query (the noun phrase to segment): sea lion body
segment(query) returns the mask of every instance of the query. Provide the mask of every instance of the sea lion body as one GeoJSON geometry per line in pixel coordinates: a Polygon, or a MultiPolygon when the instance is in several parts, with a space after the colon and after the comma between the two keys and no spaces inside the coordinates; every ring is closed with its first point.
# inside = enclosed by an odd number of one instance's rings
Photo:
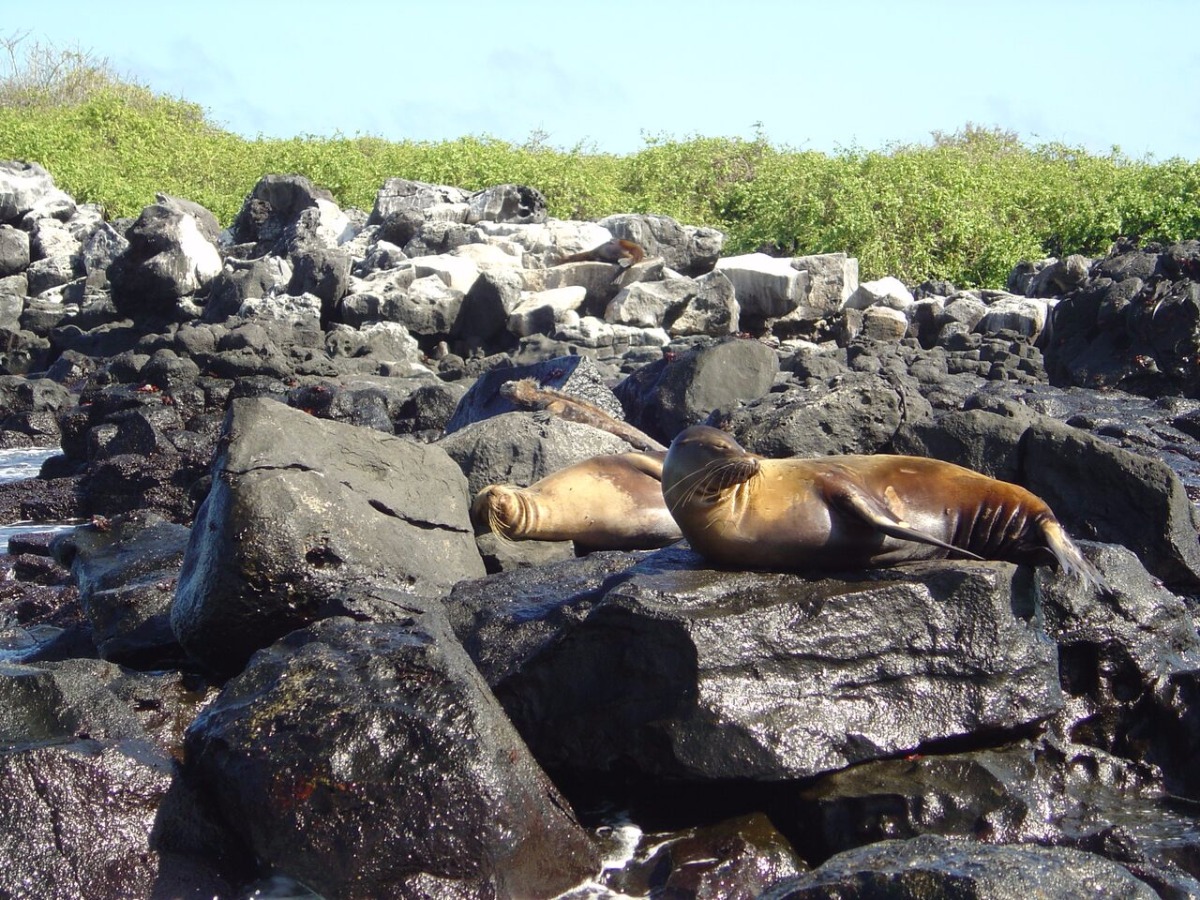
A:
{"type": "Polygon", "coordinates": [[[881,455],[771,460],[747,453],[726,432],[697,425],[679,433],[664,462],[663,489],[669,508],[692,547],[711,561],[726,565],[775,570],[799,570],[879,566],[954,556],[1037,564],[1054,562],[1100,586],[1104,581],[1065,533],[1046,503],[1028,490],[947,462],[918,457],[881,455]]]}
{"type": "Polygon", "coordinates": [[[621,549],[626,550],[659,548],[680,539],[681,533],[665,504],[661,484],[664,452],[633,452],[593,457],[554,472],[526,488],[490,484],[477,495],[472,507],[472,517],[480,529],[488,528],[507,540],[574,541],[581,550],[621,549]]]}

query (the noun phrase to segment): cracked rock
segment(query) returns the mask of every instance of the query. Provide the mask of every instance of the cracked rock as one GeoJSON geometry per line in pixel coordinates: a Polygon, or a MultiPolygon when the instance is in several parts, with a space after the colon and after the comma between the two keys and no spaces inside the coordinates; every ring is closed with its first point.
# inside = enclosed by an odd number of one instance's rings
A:
{"type": "Polygon", "coordinates": [[[185,557],[171,614],[172,629],[190,656],[215,671],[231,674],[239,670],[253,652],[290,631],[324,616],[329,596],[347,583],[373,578],[420,598],[443,597],[456,581],[485,574],[469,522],[467,482],[456,464],[439,448],[315,417],[263,397],[234,400],[214,468],[213,487],[198,513],[185,557]]]}

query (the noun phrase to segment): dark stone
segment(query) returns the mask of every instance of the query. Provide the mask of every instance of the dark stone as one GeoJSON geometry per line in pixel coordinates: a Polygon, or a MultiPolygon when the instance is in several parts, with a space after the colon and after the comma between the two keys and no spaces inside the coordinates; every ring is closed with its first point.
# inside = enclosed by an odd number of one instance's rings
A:
{"type": "Polygon", "coordinates": [[[730,432],[747,450],[769,457],[818,457],[836,454],[881,452],[889,449],[901,425],[931,421],[932,410],[911,381],[853,372],[836,379],[831,387],[810,382],[805,388],[769,394],[724,414],[711,417],[710,422],[730,432]]]}
{"type": "Polygon", "coordinates": [[[267,256],[244,261],[233,258],[227,259],[224,268],[213,279],[204,305],[203,320],[210,323],[218,323],[237,314],[245,300],[265,297],[274,290],[286,288],[291,276],[284,262],[277,257],[267,256]]]}
{"type": "Polygon", "coordinates": [[[412,434],[433,439],[440,436],[453,415],[464,393],[461,389],[440,382],[417,387],[400,407],[394,426],[396,434],[412,434]]]}
{"type": "Polygon", "coordinates": [[[268,868],[289,873],[325,896],[482,896],[551,897],[575,885],[599,868],[596,851],[549,780],[536,766],[438,613],[413,610],[407,622],[381,626],[333,618],[293,633],[259,654],[190,728],[187,745],[188,770],[214,798],[228,824],[268,868]]]}
{"type": "Polygon", "coordinates": [[[465,477],[442,449],[318,418],[266,399],[233,400],[220,453],[214,463],[212,488],[197,514],[171,612],[172,627],[191,657],[220,673],[238,672],[253,651],[320,616],[325,597],[347,582],[369,576],[390,578],[418,597],[442,596],[460,579],[482,576],[484,570],[473,540],[465,477]]]}
{"type": "Polygon", "coordinates": [[[528,661],[555,642],[568,624],[582,621],[599,600],[609,579],[639,562],[646,554],[635,552],[604,551],[590,554],[584,558],[559,561],[536,567],[524,568],[457,584],[445,602],[447,616],[458,637],[489,685],[494,685],[519,671],[528,661]]]}
{"type": "Polygon", "coordinates": [[[621,869],[606,873],[605,883],[622,895],[641,897],[720,898],[724,900],[756,900],[764,889],[782,879],[806,871],[806,867],[764,814],[752,814],[710,826],[693,828],[677,833],[644,835],[633,859],[621,869]]]}
{"type": "Polygon", "coordinates": [[[605,383],[594,362],[583,356],[562,356],[537,363],[492,370],[479,377],[459,403],[457,409],[446,426],[446,434],[450,434],[474,422],[519,409],[514,403],[500,395],[500,387],[511,381],[533,379],[541,388],[550,388],[575,396],[607,411],[618,419],[622,418],[622,407],[605,383]]]}
{"type": "Polygon", "coordinates": [[[93,626],[93,639],[102,657],[138,668],[164,667],[182,661],[182,652],[170,628],[169,611],[189,534],[188,527],[173,524],[153,515],[133,515],[110,519],[101,530],[93,525],[79,528],[70,534],[71,550],[59,550],[70,554],[71,573],[79,589],[80,602],[93,626]]]}
{"type": "Polygon", "coordinates": [[[166,319],[176,316],[175,302],[207,284],[220,268],[215,248],[209,246],[204,264],[212,270],[199,273],[193,252],[204,245],[193,248],[189,240],[204,240],[196,225],[187,226],[196,219],[172,206],[158,204],[146,207],[127,233],[129,247],[108,267],[108,277],[112,285],[113,299],[120,314],[138,317],[152,316],[166,319]]]}
{"type": "Polygon", "coordinates": [[[308,247],[292,255],[293,273],[288,289],[289,294],[298,295],[308,293],[321,299],[321,322],[326,326],[331,320],[338,303],[348,292],[350,275],[350,255],[343,250],[318,247],[308,247]]]}
{"type": "Polygon", "coordinates": [[[526,487],[560,469],[596,455],[627,452],[631,449],[622,439],[593,427],[550,416],[516,412],[497,415],[477,422],[444,437],[437,443],[459,466],[468,479],[468,488],[472,497],[489,484],[513,484],[526,487]]]}
{"type": "Polygon", "coordinates": [[[644,367],[620,382],[614,389],[629,422],[663,443],[668,444],[675,435],[688,426],[701,423],[712,411],[730,411],[737,403],[757,400],[769,391],[779,370],[779,361],[775,351],[756,340],[732,339],[676,354],[666,354],[662,360],[644,367]]]}
{"type": "Polygon", "coordinates": [[[261,177],[245,200],[230,229],[234,243],[256,245],[251,255],[258,256],[271,252],[279,253],[285,249],[289,228],[294,228],[296,222],[305,210],[316,206],[318,200],[332,201],[332,195],[326,190],[314,187],[310,180],[300,175],[271,175],[261,177]]]}
{"type": "Polygon", "coordinates": [[[373,429],[389,434],[394,433],[387,395],[380,389],[373,387],[348,387],[335,384],[319,383],[296,388],[290,393],[288,399],[289,405],[320,418],[373,429]]]}
{"type": "Polygon", "coordinates": [[[1124,868],[1094,855],[1069,849],[1028,846],[995,846],[933,836],[923,836],[906,841],[888,840],[837,855],[817,869],[779,882],[761,895],[760,900],[825,900],[880,897],[912,898],[925,897],[966,897],[984,900],[1016,900],[1031,897],[1047,900],[1075,900],[1083,896],[1104,900],[1153,900],[1159,895],[1124,868]]]}
{"type": "Polygon", "coordinates": [[[169,761],[135,746],[105,745],[89,739],[0,755],[0,853],[7,862],[0,870],[0,894],[11,897],[71,898],[152,896],[159,873],[159,861],[150,840],[157,811],[168,791],[172,775],[169,761]]]}
{"type": "Polygon", "coordinates": [[[812,581],[797,576],[707,569],[693,552],[676,547],[656,553],[612,581],[589,616],[493,688],[537,757],[548,767],[579,771],[627,771],[699,781],[730,779],[775,780],[807,777],[861,762],[913,751],[932,741],[1018,735],[1061,709],[1055,650],[1020,617],[1032,614],[1034,597],[1025,571],[1002,563],[921,564],[812,581]]]}

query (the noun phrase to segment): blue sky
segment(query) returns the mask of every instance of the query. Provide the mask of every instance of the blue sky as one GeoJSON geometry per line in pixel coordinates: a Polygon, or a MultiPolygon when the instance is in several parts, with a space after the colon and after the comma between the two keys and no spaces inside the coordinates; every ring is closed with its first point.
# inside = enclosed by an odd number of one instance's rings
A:
{"type": "Polygon", "coordinates": [[[953,132],[970,123],[1013,130],[1030,143],[1059,141],[1103,154],[1116,145],[1133,157],[1200,159],[1200,57],[1195,0],[990,2],[752,1],[594,3],[327,0],[319,3],[209,0],[199,3],[0,0],[0,39],[18,35],[92,53],[124,76],[202,105],[215,123],[246,136],[369,134],[392,140],[435,140],[485,134],[520,143],[541,132],[551,145],[629,154],[644,145],[644,135],[754,137],[756,124],[777,145],[830,152],[842,146],[878,150],[894,142],[928,142],[933,131],[953,132]]]}

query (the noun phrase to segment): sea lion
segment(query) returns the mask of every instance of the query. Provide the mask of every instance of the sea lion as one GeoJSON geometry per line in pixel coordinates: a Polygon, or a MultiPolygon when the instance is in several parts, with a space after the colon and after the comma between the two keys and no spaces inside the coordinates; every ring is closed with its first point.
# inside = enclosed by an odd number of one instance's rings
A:
{"type": "Polygon", "coordinates": [[[676,435],[664,463],[662,485],[668,508],[693,548],[708,559],[726,565],[773,570],[797,570],[879,566],[952,556],[1037,564],[1057,561],[1061,569],[1107,591],[1104,579],[1068,537],[1046,503],[1026,489],[947,462],[913,456],[851,455],[804,459],[768,459],[746,452],[728,433],[706,426],[693,426],[676,435]]]}
{"type": "Polygon", "coordinates": [[[594,261],[616,264],[623,268],[627,268],[645,259],[645,251],[638,243],[624,239],[613,238],[605,243],[586,251],[565,256],[556,261],[554,265],[561,265],[569,262],[594,261]]]}
{"type": "Polygon", "coordinates": [[[632,452],[595,456],[552,473],[527,488],[492,484],[479,492],[470,511],[479,531],[488,530],[507,540],[573,541],[581,550],[620,550],[653,549],[678,541],[682,535],[664,502],[661,481],[665,452],[632,452]]]}

